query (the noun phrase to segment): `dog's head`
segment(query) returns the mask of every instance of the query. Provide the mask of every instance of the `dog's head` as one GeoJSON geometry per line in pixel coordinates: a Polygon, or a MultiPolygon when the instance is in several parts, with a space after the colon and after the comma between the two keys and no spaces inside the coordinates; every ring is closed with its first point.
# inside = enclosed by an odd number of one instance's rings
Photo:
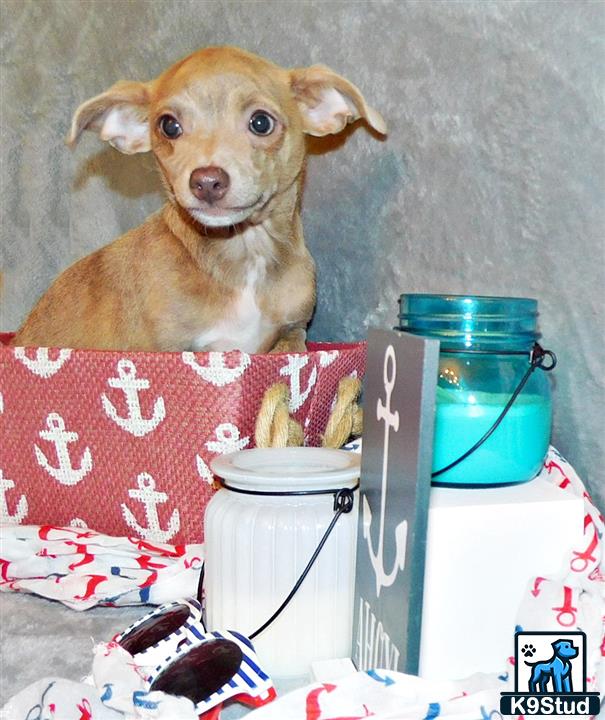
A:
{"type": "Polygon", "coordinates": [[[558,640],[552,643],[552,646],[554,650],[556,655],[563,659],[567,659],[576,657],[578,655],[579,649],[573,645],[572,641],[566,640],[558,640]]]}
{"type": "Polygon", "coordinates": [[[184,59],[150,82],[119,82],[104,93],[85,102],[75,113],[68,141],[73,145],[85,129],[96,131],[102,138],[124,153],[154,151],[171,197],[196,220],[208,226],[221,227],[261,218],[275,200],[300,178],[305,156],[304,134],[320,136],[340,132],[349,123],[363,117],[378,133],[385,134],[386,126],[380,114],[368,106],[358,88],[324,66],[285,70],[259,57],[233,47],[204,48],[184,59]]]}

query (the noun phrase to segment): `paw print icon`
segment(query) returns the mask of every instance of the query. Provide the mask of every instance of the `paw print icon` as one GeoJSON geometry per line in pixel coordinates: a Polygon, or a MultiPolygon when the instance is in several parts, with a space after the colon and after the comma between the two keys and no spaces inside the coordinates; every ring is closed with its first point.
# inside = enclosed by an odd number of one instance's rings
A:
{"type": "Polygon", "coordinates": [[[531,644],[525,644],[521,649],[521,651],[524,657],[533,657],[536,651],[536,648],[531,644]]]}

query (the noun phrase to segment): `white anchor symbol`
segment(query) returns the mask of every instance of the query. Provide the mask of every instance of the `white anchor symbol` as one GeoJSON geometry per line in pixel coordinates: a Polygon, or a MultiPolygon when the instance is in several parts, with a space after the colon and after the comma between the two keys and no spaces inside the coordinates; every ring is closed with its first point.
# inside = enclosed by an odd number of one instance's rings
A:
{"type": "Polygon", "coordinates": [[[224,360],[224,353],[212,351],[208,353],[208,366],[202,366],[196,361],[194,352],[182,352],[182,360],[193,369],[200,377],[218,387],[222,387],[232,383],[240,377],[251,364],[251,358],[247,353],[241,352],[241,358],[239,364],[234,367],[226,367],[224,360]]]}
{"type": "Polygon", "coordinates": [[[78,517],[75,517],[70,521],[69,526],[71,528],[85,529],[87,530],[89,529],[87,523],[82,519],[78,517]]]}
{"type": "Polygon", "coordinates": [[[49,360],[49,348],[37,348],[35,360],[30,359],[26,354],[24,347],[14,347],[14,356],[19,360],[33,373],[44,378],[48,378],[55,374],[64,364],[69,358],[71,354],[71,349],[60,349],[56,360],[49,360]]]}
{"type": "Polygon", "coordinates": [[[20,524],[26,516],[28,512],[28,503],[25,495],[21,495],[16,507],[16,512],[12,515],[10,514],[6,498],[7,490],[11,490],[15,487],[15,483],[11,480],[3,477],[3,472],[0,468],[0,517],[2,521],[11,524],[20,524]]]}
{"type": "Polygon", "coordinates": [[[331,364],[338,358],[340,354],[338,350],[334,350],[330,351],[320,350],[319,355],[320,366],[323,368],[327,367],[331,364]]]}
{"type": "Polygon", "coordinates": [[[199,475],[204,481],[210,485],[213,485],[214,481],[214,476],[212,472],[208,466],[199,454],[196,454],[196,462],[197,470],[199,475]]]}
{"type": "Polygon", "coordinates": [[[295,412],[304,404],[317,380],[317,368],[314,366],[311,372],[307,386],[305,390],[301,392],[300,383],[300,371],[309,363],[309,358],[302,355],[288,355],[288,364],[280,369],[280,375],[287,375],[291,378],[290,383],[291,397],[289,405],[290,412],[295,412]]]}
{"type": "Polygon", "coordinates": [[[148,419],[142,417],[139,399],[139,391],[148,389],[151,385],[148,379],[137,379],[137,372],[134,363],[127,359],[122,359],[117,364],[117,371],[120,378],[108,378],[108,384],[113,388],[118,388],[124,391],[128,410],[128,414],[125,418],[120,416],[114,406],[104,393],[101,397],[103,406],[106,413],[118,426],[137,437],[141,437],[154,430],[165,417],[165,410],[164,401],[161,396],[157,398],[154,404],[153,415],[148,419]]]}
{"type": "Polygon", "coordinates": [[[140,526],[125,502],[121,504],[123,516],[128,525],[136,531],[144,539],[156,542],[167,542],[180,530],[180,517],[178,509],[173,509],[167,530],[161,530],[158,514],[157,505],[167,502],[168,496],[165,492],[157,492],[155,480],[150,474],[143,472],[137,476],[138,489],[128,489],[129,496],[144,504],[147,527],[140,526]]]}
{"type": "Polygon", "coordinates": [[[52,442],[55,446],[59,467],[51,466],[47,458],[40,448],[34,444],[35,453],[38,463],[42,467],[53,477],[63,485],[74,485],[80,482],[90,471],[93,465],[90,450],[87,446],[82,455],[79,468],[73,468],[67,444],[77,441],[79,436],[76,432],[66,431],[64,420],[58,413],[50,413],[46,419],[47,430],[42,430],[38,433],[42,439],[52,442]]]}
{"type": "Polygon", "coordinates": [[[386,573],[384,567],[384,528],[387,487],[387,476],[389,453],[389,438],[390,428],[397,432],[399,428],[399,411],[392,412],[390,408],[392,391],[394,387],[396,374],[396,359],[393,346],[389,345],[385,353],[384,370],[384,385],[386,393],[386,404],[379,399],[377,403],[377,419],[385,421],[385,429],[383,453],[380,526],[378,546],[376,553],[373,549],[370,529],[372,520],[372,515],[369,503],[365,494],[363,501],[363,535],[367,542],[371,562],[374,569],[376,582],[376,594],[379,598],[381,588],[392,586],[399,570],[404,570],[407,538],[407,521],[400,522],[395,529],[396,551],[395,563],[391,571],[386,573]],[[389,373],[389,364],[391,369],[389,373]]]}
{"type": "MultiPolygon", "coordinates": [[[[246,436],[240,439],[240,432],[236,425],[229,423],[219,424],[215,430],[216,441],[210,441],[206,442],[206,446],[211,452],[224,454],[244,449],[249,443],[249,437],[246,436]]],[[[198,462],[198,472],[200,468],[198,462]]]]}

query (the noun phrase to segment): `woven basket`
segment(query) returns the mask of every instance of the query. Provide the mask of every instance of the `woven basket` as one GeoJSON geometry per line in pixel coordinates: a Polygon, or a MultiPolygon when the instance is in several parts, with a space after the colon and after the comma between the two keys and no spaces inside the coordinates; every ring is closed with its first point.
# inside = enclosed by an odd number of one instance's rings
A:
{"type": "MultiPolygon", "coordinates": [[[[202,519],[205,507],[214,490],[209,460],[219,454],[254,446],[254,425],[264,393],[275,382],[285,382],[290,388],[290,414],[302,424],[306,445],[319,445],[342,377],[353,375],[362,378],[365,371],[365,344],[312,344],[306,354],[249,355],[243,352],[177,353],[124,352],[12,347],[0,343],[0,482],[2,523],[78,525],[115,536],[134,535],[150,541],[178,543],[203,541],[202,519]]],[[[6,344],[10,335],[0,337],[6,344]]]]}

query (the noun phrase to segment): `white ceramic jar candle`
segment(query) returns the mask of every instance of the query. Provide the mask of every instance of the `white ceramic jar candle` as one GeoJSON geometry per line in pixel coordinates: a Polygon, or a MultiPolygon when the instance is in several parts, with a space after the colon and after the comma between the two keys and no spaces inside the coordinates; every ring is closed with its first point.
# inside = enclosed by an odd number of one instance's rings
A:
{"type": "MultiPolygon", "coordinates": [[[[340,488],[356,488],[360,472],[359,455],[345,451],[320,448],[248,449],[216,458],[212,463],[213,472],[227,485],[216,493],[205,510],[205,591],[208,628],[213,629],[232,629],[250,635],[267,621],[289,594],[317,547],[334,516],[334,496],[340,488]],[[323,494],[296,495],[292,494],[276,495],[271,493],[292,493],[301,491],[329,491],[323,494]]],[[[313,660],[350,657],[351,645],[358,502],[358,494],[355,490],[353,510],[340,516],[312,568],[290,603],[273,623],[254,638],[253,643],[265,669],[273,676],[283,678],[307,675],[313,660]]]]}

